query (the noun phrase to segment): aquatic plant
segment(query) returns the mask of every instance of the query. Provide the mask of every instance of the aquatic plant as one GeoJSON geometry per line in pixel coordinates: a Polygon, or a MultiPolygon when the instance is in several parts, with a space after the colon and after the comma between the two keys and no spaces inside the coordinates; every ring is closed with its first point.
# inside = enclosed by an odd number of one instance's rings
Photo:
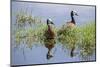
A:
{"type": "Polygon", "coordinates": [[[95,22],[90,22],[92,23],[88,23],[82,26],[81,28],[81,32],[82,38],[80,39],[82,39],[79,47],[80,49],[80,53],[81,57],[87,60],[89,60],[91,56],[91,55],[95,54],[95,50],[96,48],[95,43],[96,45],[96,39],[95,41],[96,37],[95,39],[96,35],[95,24],[95,22]]]}
{"type": "Polygon", "coordinates": [[[20,28],[24,27],[26,27],[24,26],[29,24],[31,27],[33,23],[34,24],[41,23],[42,22],[40,18],[40,17],[33,16],[32,14],[27,14],[29,13],[22,11],[24,12],[21,11],[17,13],[16,14],[16,24],[18,27],[16,28],[18,28],[22,27],[20,28]]]}
{"type": "Polygon", "coordinates": [[[79,26],[78,26],[74,28],[69,28],[65,26],[64,26],[59,30],[58,30],[57,34],[58,32],[58,38],[59,42],[61,42],[63,47],[66,49],[66,48],[72,50],[70,49],[75,50],[75,49],[77,46],[80,52],[81,53],[79,53],[82,58],[84,58],[88,59],[88,57],[93,55],[94,52],[95,54],[95,22],[89,22],[83,25],[79,26]]]}
{"type": "Polygon", "coordinates": [[[79,37],[79,31],[77,27],[72,28],[66,27],[62,27],[58,32],[58,38],[59,42],[61,42],[63,47],[65,47],[65,49],[69,49],[71,52],[70,51],[70,56],[74,57],[73,56],[73,53],[77,45],[77,43],[79,39],[78,35],[79,37]]]}
{"type": "Polygon", "coordinates": [[[40,21],[42,20],[38,17],[33,16],[35,17],[33,17],[31,14],[27,14],[29,13],[22,11],[18,11],[20,12],[16,13],[15,17],[16,15],[16,22],[15,20],[16,24],[15,29],[13,31],[14,35],[13,33],[13,37],[15,37],[16,46],[23,44],[21,43],[25,43],[30,47],[32,47],[32,43],[35,42],[40,41],[38,40],[43,38],[41,37],[45,28],[45,22],[43,25],[43,21],[40,21]]]}

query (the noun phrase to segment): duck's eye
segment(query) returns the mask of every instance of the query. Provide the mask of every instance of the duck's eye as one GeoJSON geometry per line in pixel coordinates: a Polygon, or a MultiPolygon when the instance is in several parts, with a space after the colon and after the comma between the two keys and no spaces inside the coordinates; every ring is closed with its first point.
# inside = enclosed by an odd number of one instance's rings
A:
{"type": "Polygon", "coordinates": [[[51,24],[54,24],[52,21],[51,24]]]}
{"type": "Polygon", "coordinates": [[[79,16],[77,15],[79,14],[75,13],[76,16],[79,16]]]}

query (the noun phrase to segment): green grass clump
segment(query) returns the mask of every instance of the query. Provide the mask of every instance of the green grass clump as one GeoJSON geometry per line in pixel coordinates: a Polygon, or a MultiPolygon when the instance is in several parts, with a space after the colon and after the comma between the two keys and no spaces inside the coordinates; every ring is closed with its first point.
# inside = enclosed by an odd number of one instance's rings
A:
{"type": "Polygon", "coordinates": [[[63,47],[68,48],[66,49],[71,49],[75,47],[79,47],[78,48],[80,52],[80,56],[83,58],[86,57],[86,58],[93,55],[94,52],[95,54],[95,35],[96,37],[95,30],[95,22],[89,22],[89,23],[82,25],[78,27],[78,26],[73,28],[63,27],[59,30],[58,30],[57,34],[58,32],[58,41],[62,43],[63,47]]]}
{"type": "Polygon", "coordinates": [[[82,39],[81,37],[82,41],[81,39],[80,47],[81,51],[80,52],[82,57],[85,58],[89,59],[89,55],[90,57],[95,51],[95,43],[96,45],[95,38],[96,40],[95,36],[96,38],[96,34],[95,30],[96,32],[95,27],[95,22],[90,22],[92,23],[89,23],[85,25],[82,26],[80,30],[81,30],[82,39]]]}
{"type": "Polygon", "coordinates": [[[20,45],[20,44],[24,37],[26,37],[26,31],[19,29],[17,31],[16,29],[15,37],[16,45],[20,45]]]}
{"type": "Polygon", "coordinates": [[[70,28],[66,27],[61,29],[58,31],[58,38],[59,42],[61,42],[65,48],[71,49],[72,48],[75,46],[76,46],[78,39],[78,31],[79,31],[77,27],[73,28],[70,28]]]}
{"type": "Polygon", "coordinates": [[[46,24],[40,23],[42,24],[35,24],[35,27],[30,27],[26,29],[18,29],[16,32],[15,36],[16,42],[17,44],[15,45],[22,45],[20,44],[24,39],[24,43],[25,41],[28,47],[32,47],[33,45],[33,43],[37,42],[41,42],[42,43],[41,39],[42,41],[43,39],[44,32],[46,28],[46,24]]]}
{"type": "Polygon", "coordinates": [[[13,32],[15,31],[15,34],[13,35],[15,38],[16,46],[18,46],[25,43],[25,45],[26,43],[28,47],[32,47],[34,42],[43,42],[41,40],[43,39],[43,35],[46,28],[46,23],[42,21],[41,22],[41,18],[37,17],[34,16],[34,17],[30,14],[27,13],[23,11],[21,11],[17,13],[16,16],[16,22],[15,20],[16,24],[15,28],[16,26],[16,28],[13,32]]]}

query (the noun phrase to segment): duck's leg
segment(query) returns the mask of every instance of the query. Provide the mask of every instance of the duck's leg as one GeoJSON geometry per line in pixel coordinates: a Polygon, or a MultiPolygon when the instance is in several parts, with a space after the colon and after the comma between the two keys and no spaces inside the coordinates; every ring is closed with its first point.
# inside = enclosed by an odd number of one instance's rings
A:
{"type": "Polygon", "coordinates": [[[73,58],[74,54],[75,47],[72,47],[70,54],[71,58],[72,56],[73,58]]]}
{"type": "Polygon", "coordinates": [[[49,59],[53,57],[51,54],[51,49],[48,49],[47,58],[48,59],[49,59]]]}

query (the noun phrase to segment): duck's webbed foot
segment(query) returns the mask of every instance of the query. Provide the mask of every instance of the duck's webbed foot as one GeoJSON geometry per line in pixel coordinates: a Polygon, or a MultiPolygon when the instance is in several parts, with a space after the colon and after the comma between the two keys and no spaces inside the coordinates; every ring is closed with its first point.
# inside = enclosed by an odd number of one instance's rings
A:
{"type": "Polygon", "coordinates": [[[53,57],[52,55],[48,54],[47,53],[47,58],[48,60],[53,57]]]}
{"type": "Polygon", "coordinates": [[[72,58],[74,56],[74,52],[71,52],[70,55],[72,58]]]}
{"type": "Polygon", "coordinates": [[[74,46],[71,50],[70,55],[72,57],[76,56],[74,54],[75,47],[74,46]]]}

